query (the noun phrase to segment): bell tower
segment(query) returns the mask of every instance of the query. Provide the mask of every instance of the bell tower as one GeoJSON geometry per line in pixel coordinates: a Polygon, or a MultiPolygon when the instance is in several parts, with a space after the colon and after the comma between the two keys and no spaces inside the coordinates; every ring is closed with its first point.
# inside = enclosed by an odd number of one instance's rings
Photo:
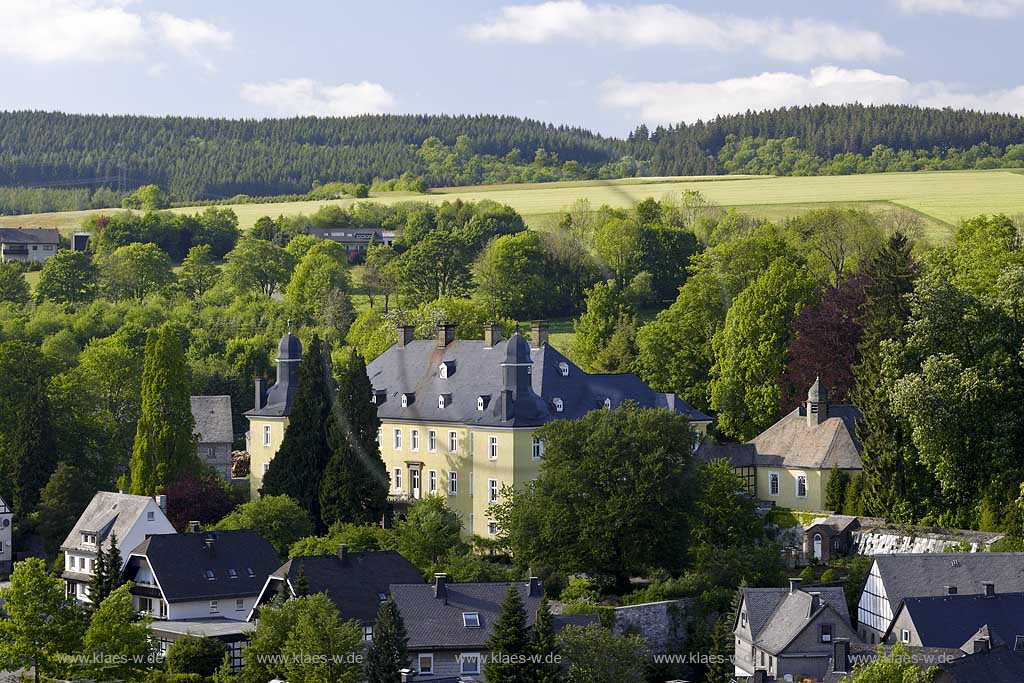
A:
{"type": "Polygon", "coordinates": [[[816,377],[815,381],[809,389],[806,404],[806,417],[808,426],[816,426],[821,424],[828,419],[828,389],[820,382],[820,377],[816,377]]]}

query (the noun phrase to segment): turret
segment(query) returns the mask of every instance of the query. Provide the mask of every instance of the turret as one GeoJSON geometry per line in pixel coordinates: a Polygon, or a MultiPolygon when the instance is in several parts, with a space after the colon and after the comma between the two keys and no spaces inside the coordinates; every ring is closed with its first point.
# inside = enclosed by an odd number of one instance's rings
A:
{"type": "Polygon", "coordinates": [[[814,426],[822,424],[828,417],[828,393],[827,388],[820,382],[820,377],[816,377],[815,381],[809,389],[806,404],[806,416],[808,426],[814,426]]]}

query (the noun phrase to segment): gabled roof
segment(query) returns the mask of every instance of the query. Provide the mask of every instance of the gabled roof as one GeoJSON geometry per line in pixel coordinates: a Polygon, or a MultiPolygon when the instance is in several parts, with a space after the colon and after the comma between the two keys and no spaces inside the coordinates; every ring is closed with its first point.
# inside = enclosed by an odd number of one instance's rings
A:
{"type": "Polygon", "coordinates": [[[373,552],[346,552],[344,561],[337,555],[309,556],[294,558],[274,571],[260,595],[259,605],[275,598],[279,583],[286,575],[294,589],[300,570],[303,572],[311,594],[325,593],[340,611],[342,620],[356,620],[364,624],[371,624],[375,621],[381,601],[380,596],[390,594],[389,584],[423,582],[422,574],[413,564],[396,551],[377,551],[373,552]]]}
{"type": "Polygon", "coordinates": [[[850,623],[843,589],[839,587],[817,586],[804,589],[791,590],[787,588],[747,588],[742,592],[753,641],[760,648],[774,654],[780,653],[811,623],[826,611],[832,613],[835,619],[849,627],[850,623]],[[815,599],[817,593],[817,607],[813,608],[815,599]]]}
{"type": "Polygon", "coordinates": [[[834,466],[844,469],[862,469],[860,454],[862,448],[856,437],[855,424],[861,417],[859,410],[851,405],[828,405],[828,418],[820,424],[808,424],[805,407],[797,408],[749,442],[756,448],[758,465],[814,469],[830,469],[834,466]]]}
{"type": "Polygon", "coordinates": [[[231,397],[223,394],[223,396],[190,396],[191,410],[195,424],[194,430],[198,438],[198,443],[231,443],[234,439],[232,422],[231,397]]]}
{"type": "Polygon", "coordinates": [[[705,438],[700,443],[696,452],[697,457],[705,462],[712,462],[718,460],[728,460],[733,468],[753,467],[756,463],[756,448],[751,444],[729,443],[718,443],[709,438],[705,438]]]}
{"type": "Polygon", "coordinates": [[[384,392],[383,401],[378,403],[378,415],[383,419],[423,421],[489,426],[538,426],[554,419],[575,419],[606,405],[606,399],[613,409],[630,400],[645,408],[665,408],[696,421],[710,422],[712,418],[696,410],[674,395],[655,392],[635,374],[588,374],[548,344],[533,349],[521,336],[513,335],[512,340],[500,340],[488,349],[482,340],[456,340],[439,349],[436,340],[413,340],[404,346],[394,345],[370,363],[367,370],[374,389],[384,392]],[[511,420],[503,420],[500,411],[506,366],[521,363],[531,363],[529,411],[516,411],[511,420]],[[439,367],[445,361],[455,361],[455,371],[446,378],[440,378],[439,367]],[[416,399],[403,409],[400,398],[403,393],[413,393],[416,399]],[[481,396],[493,397],[484,411],[478,410],[477,399],[481,396]],[[437,396],[451,393],[451,403],[439,409],[437,396]],[[562,401],[562,411],[555,410],[555,398],[562,401]],[[564,375],[562,365],[569,371],[564,375]]]}
{"type": "MultiPolygon", "coordinates": [[[[507,595],[510,583],[448,583],[446,587],[447,599],[435,598],[433,584],[391,585],[391,593],[401,613],[409,635],[408,647],[412,650],[449,649],[486,649],[486,644],[507,595]],[[465,627],[463,619],[464,612],[475,612],[479,614],[480,627],[465,627]]],[[[528,627],[533,625],[542,595],[529,596],[529,582],[514,582],[524,603],[528,627]]]]}
{"type": "Polygon", "coordinates": [[[59,244],[59,231],[55,229],[37,228],[0,228],[0,242],[8,244],[59,244]]]}
{"type": "Polygon", "coordinates": [[[138,566],[138,557],[144,557],[148,562],[167,602],[181,602],[254,596],[260,593],[268,575],[280,565],[280,560],[272,545],[253,529],[151,536],[133,550],[125,573],[129,579],[138,566]],[[212,572],[213,579],[208,578],[207,572],[212,572]],[[207,539],[212,539],[212,544],[207,545],[207,539]]]}
{"type": "Polygon", "coordinates": [[[939,596],[945,593],[945,586],[956,586],[959,594],[975,594],[983,592],[983,582],[993,582],[998,591],[1013,592],[1024,592],[1024,553],[936,553],[875,555],[875,566],[885,588],[886,594],[894,614],[903,599],[911,597],[939,596]]]}
{"type": "Polygon", "coordinates": [[[12,508],[8,505],[2,497],[0,497],[0,514],[9,514],[13,512],[12,508]]]}
{"type": "Polygon", "coordinates": [[[103,491],[96,493],[61,546],[61,549],[93,551],[95,547],[82,545],[82,532],[97,534],[99,543],[109,538],[111,534],[116,534],[119,540],[124,540],[151,503],[157,515],[164,516],[152,498],[121,493],[103,491]]]}
{"type": "Polygon", "coordinates": [[[954,648],[973,641],[980,628],[987,628],[989,637],[1004,643],[1013,644],[1017,635],[1024,635],[1024,592],[1011,593],[998,593],[993,596],[963,594],[905,598],[895,616],[905,611],[912,620],[922,644],[929,647],[954,648]]]}
{"type": "Polygon", "coordinates": [[[939,670],[934,679],[934,683],[1018,683],[1024,680],[1024,652],[1016,652],[1009,646],[996,648],[990,651],[965,656],[939,666],[939,670]]]}

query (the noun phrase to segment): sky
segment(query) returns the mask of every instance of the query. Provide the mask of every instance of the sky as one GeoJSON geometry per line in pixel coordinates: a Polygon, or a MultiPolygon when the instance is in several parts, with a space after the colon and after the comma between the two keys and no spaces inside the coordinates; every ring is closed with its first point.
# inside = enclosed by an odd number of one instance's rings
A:
{"type": "Polygon", "coordinates": [[[480,113],[518,115],[622,137],[641,123],[653,126],[708,118],[721,114],[822,102],[904,103],[1024,114],[1024,74],[1019,46],[1024,20],[1024,0],[923,0],[651,2],[436,0],[271,0],[0,0],[0,110],[56,110],[78,113],[122,113],[249,118],[372,113],[480,113]]]}

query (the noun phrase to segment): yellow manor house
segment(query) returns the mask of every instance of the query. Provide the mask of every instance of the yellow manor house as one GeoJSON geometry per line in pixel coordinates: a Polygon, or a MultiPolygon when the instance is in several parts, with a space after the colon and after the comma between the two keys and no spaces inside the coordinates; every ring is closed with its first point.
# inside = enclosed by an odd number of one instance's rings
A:
{"type": "MultiPolygon", "coordinates": [[[[516,333],[504,341],[496,324],[485,326],[483,340],[456,340],[454,324],[440,324],[436,340],[414,340],[412,327],[398,327],[397,343],[366,366],[382,425],[379,435],[381,454],[389,472],[391,500],[398,505],[429,495],[446,496],[449,507],[460,514],[465,534],[494,535],[498,530],[487,514],[488,507],[498,500],[502,486],[522,486],[538,478],[544,445],[533,435],[537,428],[553,420],[579,418],[594,409],[614,409],[628,400],[647,408],[663,408],[687,417],[695,430],[703,434],[712,420],[672,394],[657,393],[634,374],[587,374],[548,344],[546,324],[534,323],[529,340],[516,333]]],[[[266,404],[248,413],[250,421],[251,487],[256,496],[267,467],[283,435],[295,379],[292,358],[299,342],[289,335],[281,342],[278,364],[278,383],[268,391],[266,404]],[[281,372],[285,363],[291,372],[281,372]]]]}

